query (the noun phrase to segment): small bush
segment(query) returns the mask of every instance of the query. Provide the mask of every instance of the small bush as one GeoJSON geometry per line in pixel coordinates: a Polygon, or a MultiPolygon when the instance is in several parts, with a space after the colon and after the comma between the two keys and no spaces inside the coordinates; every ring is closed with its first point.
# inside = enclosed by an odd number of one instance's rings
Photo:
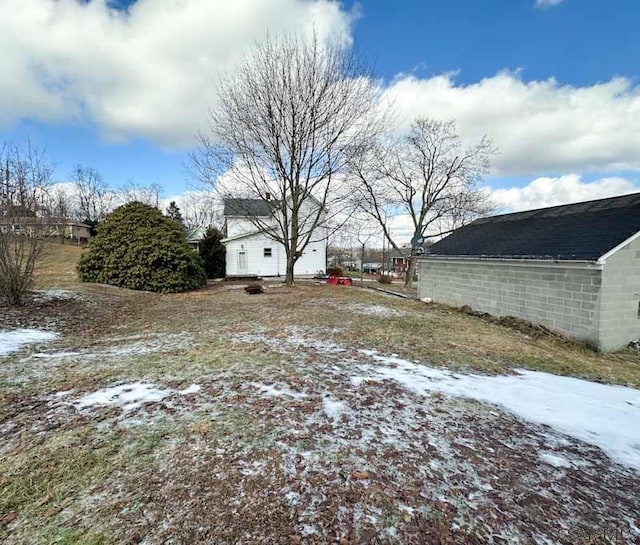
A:
{"type": "Polygon", "coordinates": [[[330,276],[335,276],[340,277],[344,276],[344,272],[342,268],[340,267],[329,267],[327,271],[327,275],[330,276]]]}
{"type": "Polygon", "coordinates": [[[222,243],[223,235],[216,227],[209,227],[199,245],[199,253],[204,263],[205,271],[208,278],[224,278],[226,271],[226,248],[222,243]]]}
{"type": "Polygon", "coordinates": [[[377,280],[380,284],[387,284],[387,285],[392,283],[391,277],[388,275],[380,275],[377,280]]]}
{"type": "Polygon", "coordinates": [[[118,208],[99,225],[96,237],[92,239],[88,251],[81,256],[78,267],[79,276],[82,281],[108,284],[131,289],[161,292],[178,292],[197,288],[205,284],[205,275],[202,260],[189,246],[184,233],[178,223],[164,216],[156,208],[137,202],[132,202],[118,208]]]}

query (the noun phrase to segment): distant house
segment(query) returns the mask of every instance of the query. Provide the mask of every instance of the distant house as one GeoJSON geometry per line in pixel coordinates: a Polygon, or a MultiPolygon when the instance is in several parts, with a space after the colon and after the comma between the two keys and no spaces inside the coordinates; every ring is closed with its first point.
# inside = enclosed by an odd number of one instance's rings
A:
{"type": "Polygon", "coordinates": [[[199,250],[200,243],[203,239],[206,232],[206,228],[202,227],[193,227],[195,228],[187,229],[186,236],[189,246],[193,249],[197,251],[199,250]]]}
{"type": "Polygon", "coordinates": [[[407,269],[409,265],[409,257],[411,254],[412,250],[410,246],[406,245],[401,247],[398,251],[394,251],[391,255],[390,259],[391,265],[391,270],[395,273],[402,274],[406,273],[407,269]]]}
{"type": "MultiPolygon", "coordinates": [[[[285,247],[268,236],[263,229],[257,229],[256,222],[268,227],[276,225],[275,215],[279,213],[279,202],[271,199],[246,199],[226,198],[224,202],[225,238],[222,242],[226,245],[226,277],[243,276],[284,276],[286,272],[286,258],[285,247]]],[[[327,248],[327,238],[324,228],[318,228],[295,265],[295,275],[300,276],[312,276],[326,271],[327,248]]]]}
{"type": "Polygon", "coordinates": [[[395,273],[405,273],[407,269],[409,261],[408,257],[403,255],[392,255],[391,258],[391,270],[395,273]]]}
{"type": "Polygon", "coordinates": [[[89,241],[91,234],[90,226],[81,222],[74,221],[63,218],[56,217],[23,216],[25,217],[4,217],[0,218],[0,228],[4,231],[8,230],[16,233],[23,234],[33,235],[37,234],[45,237],[69,239],[80,243],[89,241]]]}
{"type": "Polygon", "coordinates": [[[367,262],[365,261],[362,265],[362,272],[366,274],[377,274],[381,271],[383,267],[382,263],[378,262],[367,262]]]}
{"type": "Polygon", "coordinates": [[[640,193],[624,196],[484,218],[475,221],[434,244],[419,262],[419,297],[457,306],[468,305],[474,309],[500,316],[510,315],[544,325],[569,337],[586,343],[602,351],[618,350],[640,337],[640,193]]]}

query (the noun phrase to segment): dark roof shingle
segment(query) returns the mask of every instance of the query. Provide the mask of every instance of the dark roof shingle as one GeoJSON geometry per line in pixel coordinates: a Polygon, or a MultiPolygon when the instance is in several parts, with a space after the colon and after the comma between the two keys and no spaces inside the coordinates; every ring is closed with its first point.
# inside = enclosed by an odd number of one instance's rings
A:
{"type": "Polygon", "coordinates": [[[224,198],[224,216],[257,217],[267,217],[272,215],[274,209],[278,206],[276,201],[262,199],[240,198],[224,198]]]}
{"type": "Polygon", "coordinates": [[[431,246],[428,254],[434,256],[568,260],[580,260],[595,261],[640,230],[640,193],[611,198],[502,215],[479,219],[455,231],[447,237],[431,246]]]}

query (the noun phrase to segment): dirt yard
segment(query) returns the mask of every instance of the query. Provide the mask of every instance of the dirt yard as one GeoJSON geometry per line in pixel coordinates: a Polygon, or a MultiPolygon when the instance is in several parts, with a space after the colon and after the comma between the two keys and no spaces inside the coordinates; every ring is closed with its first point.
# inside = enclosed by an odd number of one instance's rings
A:
{"type": "Polygon", "coordinates": [[[453,310],[356,288],[304,284],[291,288],[269,283],[266,294],[247,295],[241,285],[219,284],[188,294],[158,295],[76,283],[73,266],[81,249],[54,247],[38,275],[37,291],[22,310],[0,309],[0,543],[171,544],[308,544],[591,543],[640,543],[640,355],[632,351],[603,356],[559,339],[519,331],[453,310]]]}

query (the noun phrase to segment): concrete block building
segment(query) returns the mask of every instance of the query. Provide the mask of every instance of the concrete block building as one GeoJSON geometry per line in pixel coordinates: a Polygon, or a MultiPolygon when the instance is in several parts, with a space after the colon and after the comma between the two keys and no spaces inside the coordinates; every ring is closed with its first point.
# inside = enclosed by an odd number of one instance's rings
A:
{"type": "Polygon", "coordinates": [[[499,316],[513,316],[544,325],[568,337],[590,345],[601,351],[615,351],[640,338],[640,193],[618,197],[483,218],[457,230],[429,248],[428,254],[419,261],[419,297],[455,306],[468,305],[476,310],[499,316]]]}

